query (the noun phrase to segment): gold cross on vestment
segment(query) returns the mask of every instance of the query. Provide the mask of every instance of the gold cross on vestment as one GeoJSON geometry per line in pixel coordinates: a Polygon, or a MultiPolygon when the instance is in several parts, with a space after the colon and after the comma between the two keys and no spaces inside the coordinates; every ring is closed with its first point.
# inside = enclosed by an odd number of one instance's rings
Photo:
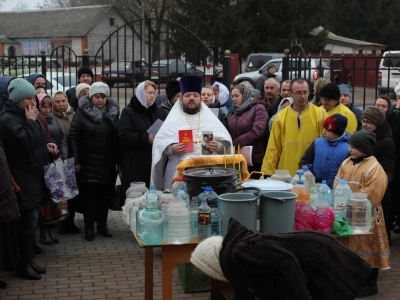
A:
{"type": "Polygon", "coordinates": [[[201,139],[200,141],[199,137],[196,137],[196,140],[193,142],[196,142],[198,147],[199,149],[200,147],[201,139]]]}

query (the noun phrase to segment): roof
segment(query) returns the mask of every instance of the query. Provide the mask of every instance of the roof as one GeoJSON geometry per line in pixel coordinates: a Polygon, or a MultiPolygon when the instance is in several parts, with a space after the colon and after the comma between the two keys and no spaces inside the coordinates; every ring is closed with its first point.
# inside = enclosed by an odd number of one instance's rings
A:
{"type": "MultiPolygon", "coordinates": [[[[380,49],[382,48],[386,48],[387,46],[382,44],[372,43],[355,39],[348,38],[340,36],[337,35],[329,31],[327,31],[328,35],[327,36],[327,40],[333,42],[335,42],[341,44],[345,44],[359,47],[376,48],[380,49]]],[[[323,30],[326,30],[321,26],[319,26],[311,31],[309,35],[316,36],[323,30]]]]}
{"type": "Polygon", "coordinates": [[[89,6],[65,8],[38,10],[30,10],[18,12],[13,11],[0,13],[0,36],[5,36],[10,39],[23,38],[43,38],[66,37],[83,37],[114,7],[109,5],[99,5],[97,6],[89,6]]]}
{"type": "Polygon", "coordinates": [[[20,44],[20,42],[12,40],[4,36],[0,36],[0,43],[5,44],[20,44]]]}

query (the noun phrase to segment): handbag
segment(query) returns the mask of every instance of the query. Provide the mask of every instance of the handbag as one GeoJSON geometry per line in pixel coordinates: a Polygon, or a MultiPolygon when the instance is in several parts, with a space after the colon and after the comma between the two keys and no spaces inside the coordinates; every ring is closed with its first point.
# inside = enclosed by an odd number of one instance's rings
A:
{"type": "Polygon", "coordinates": [[[58,202],[71,199],[78,195],[79,191],[76,178],[75,167],[75,163],[74,158],[68,158],[70,159],[55,161],[44,167],[44,177],[45,183],[49,192],[51,200],[58,202]]]}
{"type": "Polygon", "coordinates": [[[67,201],[62,201],[56,202],[52,201],[48,196],[47,199],[41,206],[39,212],[39,223],[42,224],[52,224],[65,220],[68,216],[69,214],[68,205],[67,201]]]}

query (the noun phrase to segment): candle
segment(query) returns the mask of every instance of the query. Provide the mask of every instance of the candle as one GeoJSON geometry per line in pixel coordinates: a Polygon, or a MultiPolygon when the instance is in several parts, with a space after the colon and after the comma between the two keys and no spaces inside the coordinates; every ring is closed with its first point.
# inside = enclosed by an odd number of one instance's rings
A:
{"type": "Polygon", "coordinates": [[[241,164],[240,149],[240,144],[238,147],[239,161],[239,179],[241,180],[242,179],[241,174],[241,164]]]}
{"type": "Polygon", "coordinates": [[[225,147],[223,148],[224,154],[224,163],[226,169],[226,148],[225,147]]]}

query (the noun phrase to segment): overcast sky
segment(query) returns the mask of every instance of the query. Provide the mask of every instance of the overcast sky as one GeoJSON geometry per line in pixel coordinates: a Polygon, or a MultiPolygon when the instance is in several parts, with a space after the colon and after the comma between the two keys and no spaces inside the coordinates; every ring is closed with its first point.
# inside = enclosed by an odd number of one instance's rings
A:
{"type": "Polygon", "coordinates": [[[13,10],[13,8],[17,5],[22,2],[27,4],[28,9],[36,9],[36,5],[41,3],[41,0],[7,0],[3,5],[2,10],[8,11],[13,10]]]}

